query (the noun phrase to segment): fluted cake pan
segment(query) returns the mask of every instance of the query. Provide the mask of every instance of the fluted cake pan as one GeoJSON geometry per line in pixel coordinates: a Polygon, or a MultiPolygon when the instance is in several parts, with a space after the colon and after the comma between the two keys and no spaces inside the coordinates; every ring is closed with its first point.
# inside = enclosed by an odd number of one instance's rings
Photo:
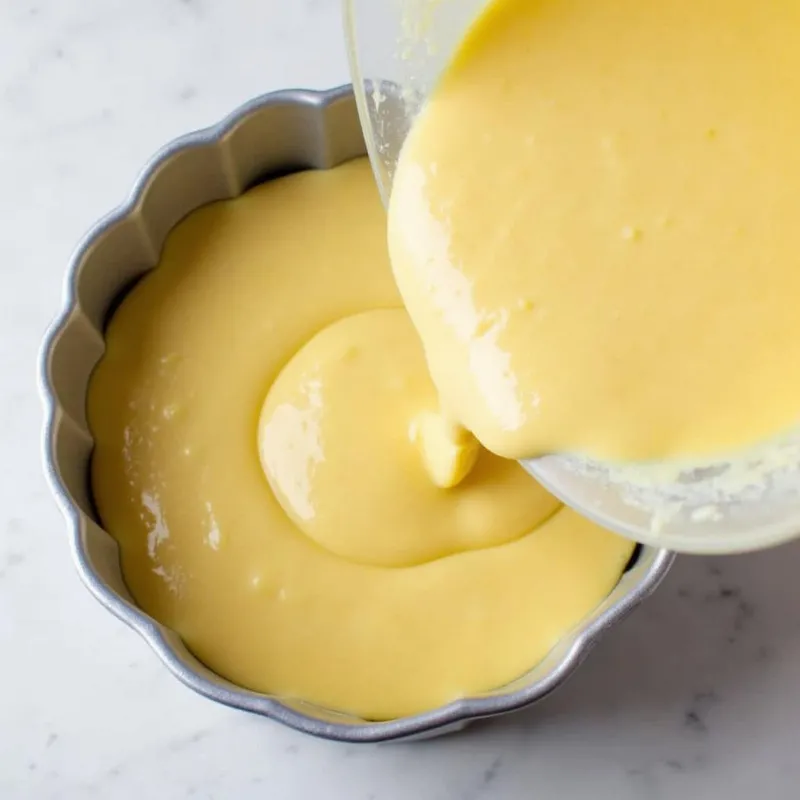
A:
{"type": "Polygon", "coordinates": [[[183,136],[162,150],[147,165],[124,204],[99,222],[81,242],[68,269],[63,307],[45,340],[41,354],[40,383],[45,406],[44,457],[47,476],[66,519],[75,564],[85,585],[106,608],[139,633],[166,666],[181,682],[214,701],[267,717],[304,732],[334,740],[368,742],[421,738],[455,730],[472,720],[511,712],[536,702],[565,682],[607,630],[626,616],[654,590],[671,566],[672,553],[640,546],[613,592],[577,629],[568,634],[544,660],[514,682],[485,694],[465,698],[423,714],[382,722],[370,722],[298,700],[255,693],[214,674],[191,654],[177,633],[154,620],[137,607],[123,580],[117,543],[103,528],[92,504],[88,476],[93,444],[86,417],[87,381],[104,350],[104,326],[109,315],[126,291],[144,274],[156,265],[167,234],[183,217],[207,203],[237,196],[259,182],[297,170],[329,168],[366,153],[351,87],[322,92],[295,90],[267,94],[246,104],[216,126],[183,136]]]}

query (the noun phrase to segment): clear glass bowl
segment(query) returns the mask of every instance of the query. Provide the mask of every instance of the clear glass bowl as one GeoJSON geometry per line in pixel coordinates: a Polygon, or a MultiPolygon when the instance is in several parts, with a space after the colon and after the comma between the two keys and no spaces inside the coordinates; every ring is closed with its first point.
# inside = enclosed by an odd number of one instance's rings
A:
{"type": "MultiPolygon", "coordinates": [[[[727,553],[761,549],[800,536],[800,431],[745,453],[711,463],[672,465],[609,465],[574,456],[554,455],[523,462],[523,466],[561,500],[598,523],[637,541],[686,553],[727,553]]],[[[388,203],[394,169],[407,132],[472,21],[491,0],[344,0],[344,16],[351,73],[368,150],[384,203],[388,203]]]]}

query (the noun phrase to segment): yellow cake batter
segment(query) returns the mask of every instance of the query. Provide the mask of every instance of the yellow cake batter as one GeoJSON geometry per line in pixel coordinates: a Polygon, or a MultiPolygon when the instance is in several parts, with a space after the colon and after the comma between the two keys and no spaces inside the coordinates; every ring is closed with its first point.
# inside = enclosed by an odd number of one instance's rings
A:
{"type": "Polygon", "coordinates": [[[103,524],[120,543],[125,580],[145,611],[179,632],[193,652],[210,667],[240,685],[380,720],[408,714],[503,685],[531,668],[611,591],[631,554],[632,545],[561,508],[516,465],[485,452],[476,455],[435,446],[448,438],[416,335],[401,305],[386,258],[385,220],[367,163],[361,159],[331,171],[302,173],[265,184],[237,200],[208,206],[189,216],[169,237],[161,262],[123,301],[107,330],[107,350],[90,383],[88,413],[96,444],[91,473],[94,495],[103,524]],[[444,483],[461,483],[447,490],[433,485],[437,473],[444,483]]]}
{"type": "Polygon", "coordinates": [[[603,459],[628,461],[725,454],[793,427],[800,418],[800,7],[798,0],[671,0],[659,4],[630,0],[495,0],[474,26],[406,140],[395,176],[390,204],[390,255],[401,294],[423,341],[433,380],[449,412],[492,451],[512,459],[552,452],[575,452],[603,459]]]}

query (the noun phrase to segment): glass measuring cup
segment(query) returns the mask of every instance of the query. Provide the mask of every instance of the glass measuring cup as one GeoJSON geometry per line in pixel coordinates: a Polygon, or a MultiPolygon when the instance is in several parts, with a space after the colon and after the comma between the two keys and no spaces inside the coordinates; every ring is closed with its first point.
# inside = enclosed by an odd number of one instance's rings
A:
{"type": "MultiPolygon", "coordinates": [[[[701,463],[609,464],[574,455],[554,454],[520,463],[557,497],[597,523],[637,541],[684,552],[705,553],[743,552],[775,545],[800,535],[800,429],[744,452],[701,463]]],[[[388,202],[396,162],[407,132],[472,21],[491,0],[344,0],[345,25],[352,78],[370,158],[384,202],[388,202]]]]}

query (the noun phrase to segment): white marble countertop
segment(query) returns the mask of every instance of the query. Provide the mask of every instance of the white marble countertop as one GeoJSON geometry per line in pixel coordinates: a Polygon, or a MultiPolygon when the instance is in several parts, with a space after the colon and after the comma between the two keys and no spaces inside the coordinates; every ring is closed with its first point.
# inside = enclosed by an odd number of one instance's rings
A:
{"type": "Polygon", "coordinates": [[[800,718],[800,544],[747,558],[681,560],[657,595],[606,640],[567,687],[537,707],[508,719],[478,724],[461,735],[417,745],[356,747],[312,740],[268,722],[216,706],[177,684],[138,637],[102,610],[82,587],[72,567],[63,524],[42,478],[39,455],[41,414],[34,377],[39,339],[59,304],[63,271],[73,245],[90,224],[124,197],[144,159],[172,136],[215,121],[251,95],[286,86],[326,87],[347,81],[337,0],[8,0],[0,5],[0,354],[3,477],[0,489],[0,799],[181,799],[328,798],[347,800],[450,800],[590,797],[611,800],[798,797],[800,718]]]}

